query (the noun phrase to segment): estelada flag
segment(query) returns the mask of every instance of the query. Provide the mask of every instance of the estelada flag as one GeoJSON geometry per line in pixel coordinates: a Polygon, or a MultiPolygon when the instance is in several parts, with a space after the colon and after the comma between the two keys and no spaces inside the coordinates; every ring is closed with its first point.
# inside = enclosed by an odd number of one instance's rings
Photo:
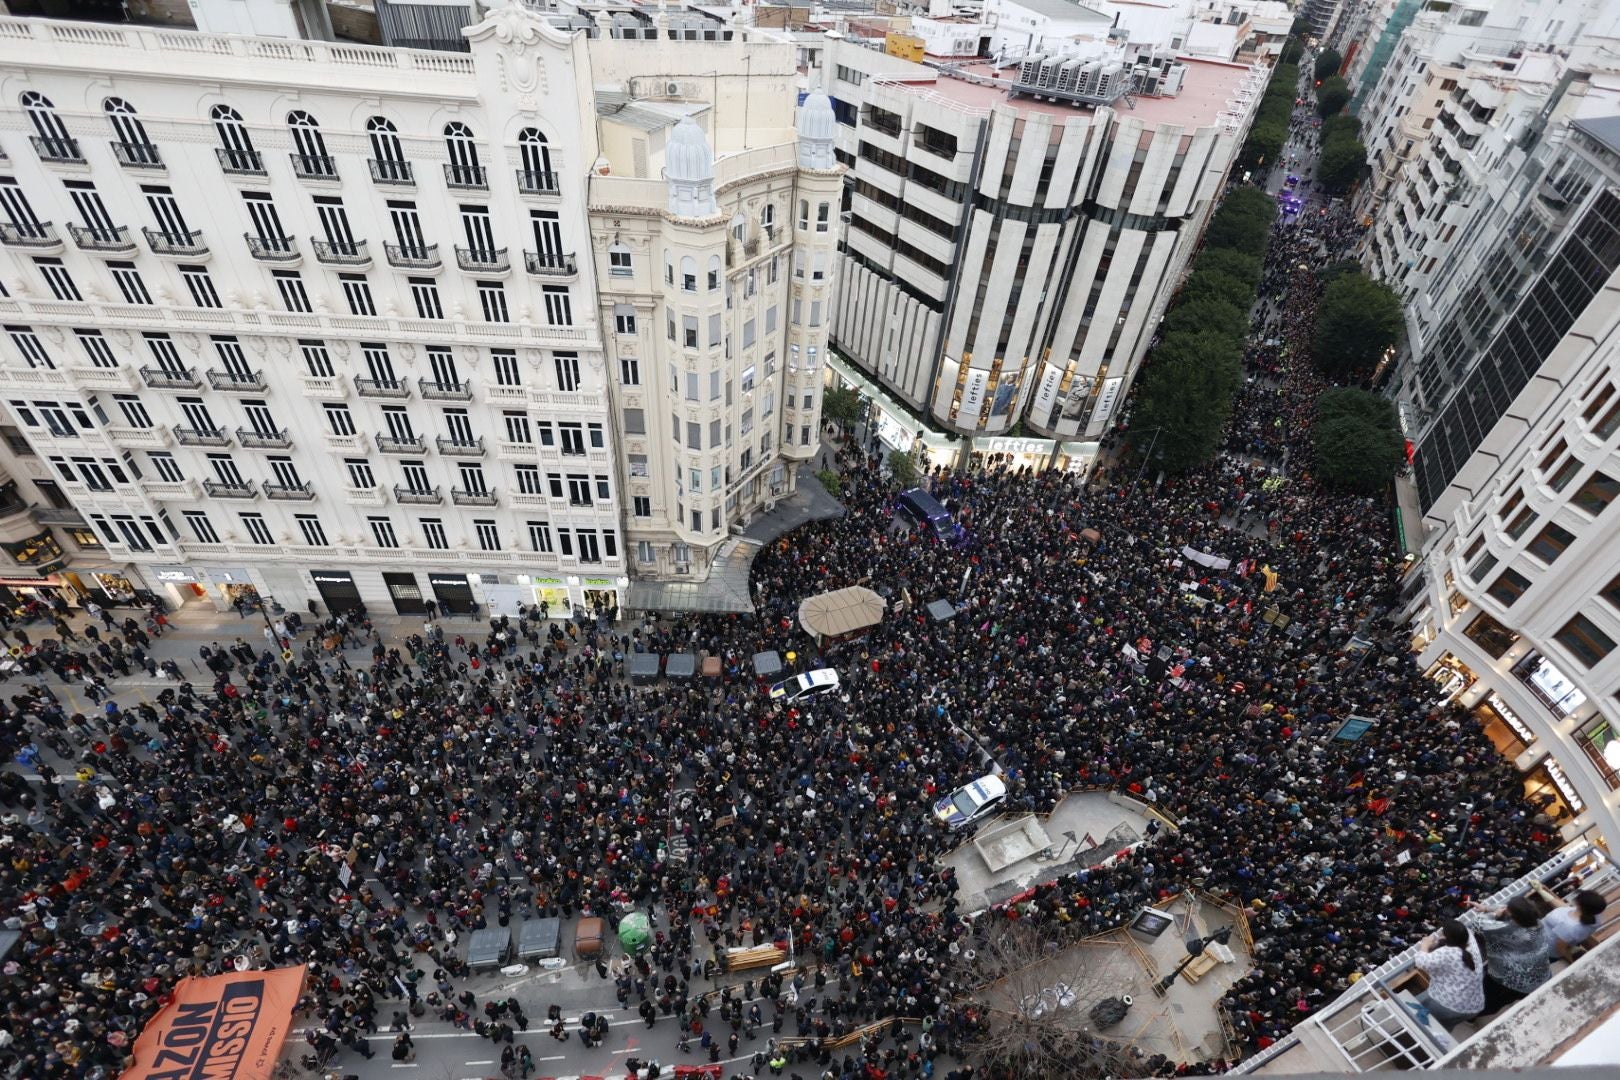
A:
{"type": "Polygon", "coordinates": [[[235,972],[212,977],[184,979],[174,990],[174,1000],[151,1020],[135,1043],[135,1064],[122,1074],[121,1080],[269,1080],[287,1036],[306,973],[304,965],[271,970],[235,972]]]}

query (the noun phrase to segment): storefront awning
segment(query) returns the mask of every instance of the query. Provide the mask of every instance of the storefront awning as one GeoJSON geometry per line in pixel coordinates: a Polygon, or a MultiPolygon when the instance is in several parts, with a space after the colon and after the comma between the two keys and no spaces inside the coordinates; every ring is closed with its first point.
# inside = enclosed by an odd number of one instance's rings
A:
{"type": "Polygon", "coordinates": [[[801,626],[819,640],[825,638],[836,638],[860,632],[880,622],[888,601],[872,590],[857,585],[806,598],[800,605],[798,616],[801,626]]]}
{"type": "Polygon", "coordinates": [[[750,540],[733,540],[722,548],[711,569],[708,579],[703,581],[632,581],[626,594],[625,609],[639,611],[694,611],[724,613],[748,613],[754,610],[749,583],[750,566],[761,545],[750,540]]]}

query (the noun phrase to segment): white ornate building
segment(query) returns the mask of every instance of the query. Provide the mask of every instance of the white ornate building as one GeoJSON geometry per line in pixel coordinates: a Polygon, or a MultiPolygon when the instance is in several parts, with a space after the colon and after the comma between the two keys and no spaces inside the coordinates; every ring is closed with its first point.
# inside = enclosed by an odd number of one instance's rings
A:
{"type": "MultiPolygon", "coordinates": [[[[770,201],[785,215],[800,173],[818,190],[838,182],[826,168],[795,168],[791,52],[754,51],[752,79],[659,77],[670,56],[655,40],[626,42],[594,26],[567,32],[514,4],[468,29],[469,55],[43,20],[0,19],[0,387],[20,494],[47,506],[32,523],[0,518],[0,536],[23,574],[115,599],[141,588],[224,603],[245,586],[292,606],[418,611],[429,601],[510,611],[520,602],[623,602],[630,575],[702,571],[731,526],[792,482],[777,465],[815,453],[820,395],[800,399],[788,432],[786,355],[796,338],[786,317],[744,347],[742,282],[761,267],[734,263],[729,214],[770,201]],[[678,243],[706,268],[720,255],[723,287],[702,292],[703,311],[721,311],[730,337],[678,355],[707,384],[716,372],[740,428],[746,356],[774,349],[778,409],[755,417],[754,445],[702,446],[702,468],[721,467],[722,486],[681,487],[698,449],[669,442],[662,334],[668,300],[691,301],[660,265],[678,243]],[[680,139],[715,146],[713,183],[665,184],[658,169],[696,160],[621,138],[610,113],[658,107],[687,115],[680,139]],[[592,241],[618,220],[642,235],[640,251],[592,241]],[[624,186],[639,176],[644,197],[619,206],[624,186]],[[58,573],[53,547],[74,562],[58,573]],[[621,321],[620,302],[645,316],[621,321]]],[[[790,260],[818,246],[813,229],[800,246],[784,217],[770,253],[782,270],[772,295],[787,304],[790,260]]],[[[681,69],[718,66],[686,55],[739,42],[683,42],[681,69]]],[[[674,410],[709,424],[709,400],[674,410]]]]}

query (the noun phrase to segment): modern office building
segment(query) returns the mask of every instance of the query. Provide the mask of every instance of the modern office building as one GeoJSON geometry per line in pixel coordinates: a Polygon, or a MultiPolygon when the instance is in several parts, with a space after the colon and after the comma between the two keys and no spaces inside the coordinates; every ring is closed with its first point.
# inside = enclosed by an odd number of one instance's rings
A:
{"type": "MultiPolygon", "coordinates": [[[[572,31],[511,4],[467,30],[468,54],[44,20],[1,19],[0,184],[0,381],[17,478],[72,518],[51,539],[137,588],[224,603],[247,588],[291,606],[416,611],[430,603],[508,611],[521,602],[623,604],[631,573],[702,573],[732,525],[794,481],[779,465],[814,454],[820,398],[788,364],[795,346],[807,370],[818,343],[788,307],[833,283],[802,280],[834,239],[795,219],[800,175],[817,194],[838,181],[819,149],[801,170],[794,132],[792,48],[760,50],[739,80],[665,73],[674,30],[659,16],[631,43],[605,14],[572,31]],[[752,244],[767,201],[782,218],[767,260],[779,275],[753,305],[770,298],[779,322],[745,347],[745,281],[766,269],[729,258],[733,214],[757,211],[741,240],[752,244]],[[717,375],[724,399],[676,405],[682,425],[702,419],[704,446],[680,444],[682,473],[673,469],[664,370],[651,371],[653,355],[698,375],[705,396],[717,375]],[[712,308],[727,333],[684,351],[649,348],[645,379],[628,358],[663,328],[674,296],[708,328],[712,308]],[[711,413],[741,427],[745,361],[757,354],[753,393],[781,403],[748,434],[710,445],[711,413]],[[702,305],[665,268],[698,258],[702,305]],[[620,220],[643,247],[592,243],[620,220]],[[661,199],[614,203],[634,178],[661,199]],[[680,148],[691,149],[679,199],[673,179],[680,148]],[[660,465],[641,476],[628,448],[660,465]],[[701,497],[687,479],[701,461],[701,497]]],[[[730,42],[683,40],[680,71],[719,66],[691,54],[730,42]]]]}
{"type": "Polygon", "coordinates": [[[848,42],[835,42],[825,58],[838,124],[838,155],[850,170],[833,331],[842,378],[874,397],[884,440],[908,450],[920,434],[937,461],[991,448],[1030,464],[1084,467],[1124,400],[1160,317],[1229,174],[1266,74],[1264,67],[1196,59],[1102,39],[1003,65],[987,62],[917,64],[848,42]],[[1020,421],[1035,445],[1002,441],[1020,421]]]}

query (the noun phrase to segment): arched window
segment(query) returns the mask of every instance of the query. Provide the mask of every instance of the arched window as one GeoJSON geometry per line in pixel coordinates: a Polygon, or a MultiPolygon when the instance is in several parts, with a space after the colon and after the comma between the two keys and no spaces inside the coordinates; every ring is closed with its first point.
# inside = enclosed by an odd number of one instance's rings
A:
{"type": "Polygon", "coordinates": [[[681,261],[681,286],[683,291],[696,293],[697,289],[698,266],[696,260],[691,256],[682,256],[681,261]]]}
{"type": "Polygon", "coordinates": [[[298,110],[289,113],[286,120],[294,142],[292,157],[295,170],[300,177],[337,177],[335,161],[329,154],[317,121],[309,112],[298,110]]]}
{"type": "Polygon", "coordinates": [[[114,131],[113,149],[121,164],[132,166],[162,166],[161,158],[156,147],[151,141],[132,106],[121,98],[107,98],[102,105],[114,131]]]}
{"type": "Polygon", "coordinates": [[[413,183],[412,165],[406,160],[394,123],[382,117],[371,117],[366,124],[373,153],[371,165],[373,178],[381,183],[413,183]]]}
{"type": "Polygon", "coordinates": [[[20,103],[35,130],[34,145],[42,158],[48,160],[82,160],[76,140],[69,136],[65,125],[57,114],[51,101],[38,92],[28,91],[20,94],[20,103]]]}
{"type": "Polygon", "coordinates": [[[451,122],[445,126],[444,133],[449,159],[445,171],[447,183],[459,187],[487,187],[479,162],[477,148],[472,131],[465,123],[451,122]]]}
{"type": "Polygon", "coordinates": [[[534,128],[526,128],[520,134],[518,140],[522,165],[519,177],[521,191],[532,194],[555,193],[558,189],[557,179],[554,170],[548,141],[542,132],[534,128]]]}
{"type": "Polygon", "coordinates": [[[762,226],[768,236],[774,231],[775,217],[774,204],[766,203],[761,210],[760,221],[762,226]]]}
{"type": "Polygon", "coordinates": [[[234,109],[225,105],[215,105],[210,114],[221,144],[216,151],[222,166],[227,172],[263,174],[264,170],[261,156],[255,150],[249,133],[240,114],[234,109]]]}
{"type": "Polygon", "coordinates": [[[719,255],[710,257],[707,278],[707,287],[709,291],[719,290],[722,274],[722,263],[719,255]]]}

